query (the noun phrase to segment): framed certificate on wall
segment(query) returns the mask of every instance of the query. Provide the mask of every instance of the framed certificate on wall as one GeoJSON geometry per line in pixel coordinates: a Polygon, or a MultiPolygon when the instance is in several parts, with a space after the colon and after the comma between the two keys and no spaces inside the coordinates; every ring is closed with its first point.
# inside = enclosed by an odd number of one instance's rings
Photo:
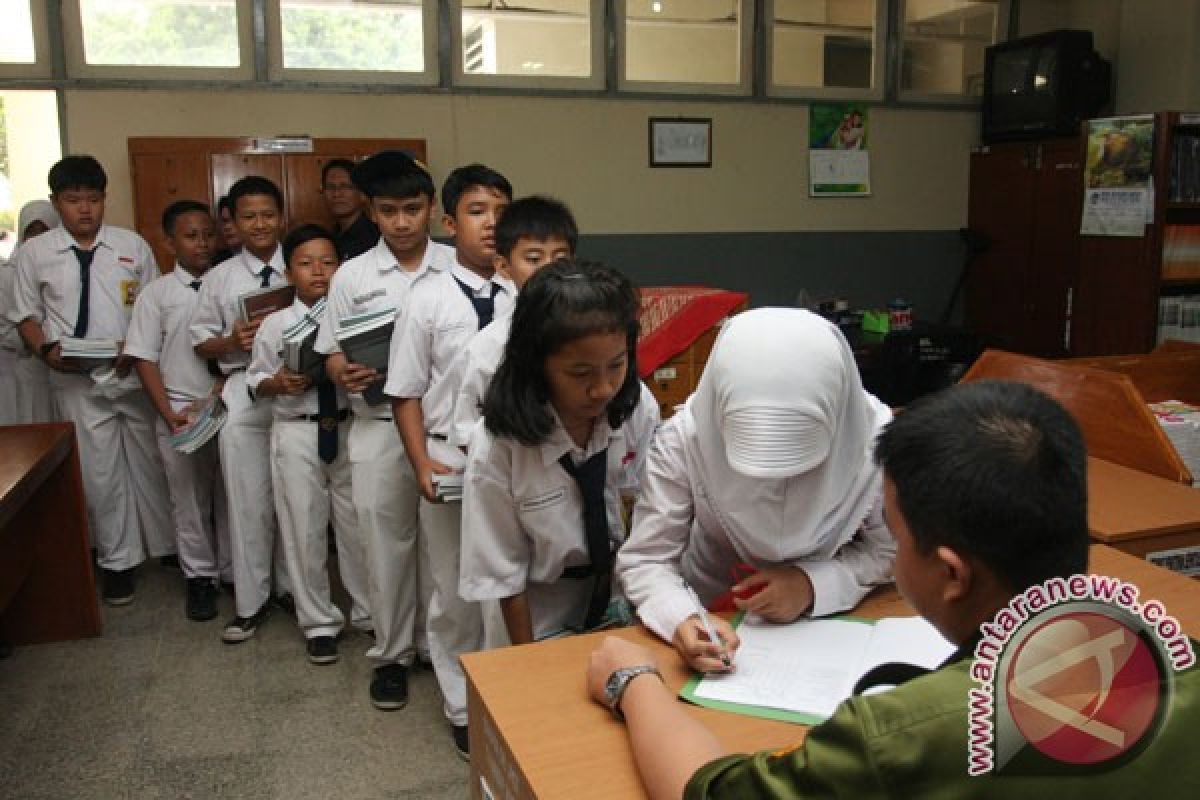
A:
{"type": "Polygon", "coordinates": [[[712,118],[664,118],[650,117],[649,122],[649,167],[711,167],[712,139],[712,118]]]}

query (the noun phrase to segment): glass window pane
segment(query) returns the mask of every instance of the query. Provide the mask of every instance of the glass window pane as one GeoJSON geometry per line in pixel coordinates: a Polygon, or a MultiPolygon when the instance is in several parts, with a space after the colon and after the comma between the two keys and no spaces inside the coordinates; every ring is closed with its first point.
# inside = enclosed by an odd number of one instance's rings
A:
{"type": "Polygon", "coordinates": [[[29,1],[17,0],[4,4],[4,20],[0,27],[0,63],[36,63],[36,54],[29,1]]]}
{"type": "Polygon", "coordinates": [[[480,0],[465,0],[462,4],[462,53],[464,74],[571,77],[590,77],[592,70],[591,37],[591,5],[589,0],[532,0],[509,4],[480,0]]]}
{"type": "Polygon", "coordinates": [[[985,48],[998,41],[999,9],[997,0],[906,0],[901,89],[922,93],[982,96],[985,48]]]}
{"type": "Polygon", "coordinates": [[[625,79],[635,81],[716,84],[738,84],[741,80],[741,0],[627,0],[625,15],[625,79]]]}
{"type": "Polygon", "coordinates": [[[17,239],[16,225],[20,209],[27,201],[47,196],[46,177],[49,169],[61,157],[57,97],[54,90],[10,90],[0,92],[0,260],[9,257],[17,239]]]}
{"type": "Polygon", "coordinates": [[[876,0],[776,0],[771,30],[772,42],[771,82],[776,86],[814,88],[827,87],[869,89],[875,85],[876,0]]]}
{"type": "Polygon", "coordinates": [[[281,0],[281,19],[284,68],[293,69],[423,72],[425,67],[421,0],[281,0]]]}
{"type": "Polygon", "coordinates": [[[80,11],[83,34],[85,63],[92,65],[170,66],[193,67],[236,67],[240,65],[237,11],[234,0],[80,0],[80,11]]]}

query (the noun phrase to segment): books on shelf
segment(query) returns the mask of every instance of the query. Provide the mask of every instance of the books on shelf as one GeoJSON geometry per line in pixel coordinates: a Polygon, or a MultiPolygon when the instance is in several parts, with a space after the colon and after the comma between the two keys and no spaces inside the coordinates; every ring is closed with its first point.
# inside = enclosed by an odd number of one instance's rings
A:
{"type": "Polygon", "coordinates": [[[254,290],[241,295],[238,300],[241,319],[245,322],[249,322],[290,306],[294,299],[294,287],[289,284],[283,284],[275,286],[254,290]]]}
{"type": "Polygon", "coordinates": [[[1200,280],[1200,225],[1172,225],[1163,226],[1162,278],[1168,280],[1200,280]]]}
{"type": "Polygon", "coordinates": [[[746,615],[735,625],[741,643],[734,657],[736,669],[729,673],[713,673],[692,678],[679,694],[694,704],[743,714],[805,724],[815,724],[829,718],[840,703],[851,696],[855,684],[869,670],[883,663],[900,662],[936,670],[956,649],[929,622],[919,617],[892,617],[875,621],[852,617],[821,619],[802,619],[789,624],[768,623],[755,615],[746,615]]]}
{"type": "Polygon", "coordinates": [[[1200,203],[1200,133],[1195,133],[1176,130],[1172,142],[1172,152],[1170,162],[1169,191],[1169,202],[1188,203],[1200,203]]]}
{"type": "Polygon", "coordinates": [[[1200,407],[1175,400],[1147,404],[1158,423],[1193,476],[1193,486],[1200,486],[1200,407]]]}
{"type": "Polygon", "coordinates": [[[80,369],[89,370],[110,366],[121,353],[121,343],[115,340],[62,337],[60,341],[60,357],[80,369]]]}
{"type": "MultiPolygon", "coordinates": [[[[391,341],[396,319],[396,310],[392,308],[368,312],[345,318],[338,327],[335,337],[348,361],[372,368],[382,376],[387,373],[391,341]]],[[[382,404],[386,400],[383,390],[384,381],[380,379],[362,393],[364,400],[371,406],[382,404]]]]}
{"type": "Polygon", "coordinates": [[[432,474],[432,481],[438,501],[445,503],[461,502],[462,498],[464,477],[462,473],[451,473],[447,474],[432,474]]]}
{"type": "Polygon", "coordinates": [[[1172,339],[1200,343],[1200,295],[1164,295],[1159,297],[1159,307],[1158,324],[1156,341],[1160,343],[1172,339]]]}
{"type": "Polygon", "coordinates": [[[212,396],[196,403],[185,410],[189,423],[185,428],[169,437],[170,445],[178,452],[188,454],[196,452],[214,437],[222,428],[226,419],[226,408],[219,396],[212,396]]]}
{"type": "Polygon", "coordinates": [[[283,334],[284,351],[283,356],[286,367],[293,372],[315,378],[324,361],[324,357],[313,349],[318,330],[326,308],[326,298],[321,298],[298,320],[286,329],[283,334]]]}

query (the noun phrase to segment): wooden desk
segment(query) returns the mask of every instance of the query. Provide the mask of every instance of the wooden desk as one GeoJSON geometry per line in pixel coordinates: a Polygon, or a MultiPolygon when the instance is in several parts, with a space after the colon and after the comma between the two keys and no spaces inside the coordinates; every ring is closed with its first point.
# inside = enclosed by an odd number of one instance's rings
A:
{"type": "Polygon", "coordinates": [[[0,639],[17,645],[64,640],[99,635],[101,626],[87,536],[88,524],[73,425],[66,423],[0,427],[0,559],[0,639]]]}
{"type": "MultiPolygon", "coordinates": [[[[468,682],[472,764],[471,797],[480,798],[480,775],[484,776],[496,800],[525,800],[529,798],[568,798],[575,800],[645,797],[624,727],[588,698],[585,683],[586,658],[606,634],[599,633],[463,656],[468,682]]],[[[1103,545],[1092,545],[1089,568],[1092,572],[1117,576],[1140,586],[1143,599],[1158,598],[1192,637],[1200,633],[1200,584],[1103,545]]],[[[687,712],[705,723],[729,750],[745,752],[782,747],[803,738],[806,727],[689,706],[687,712]]],[[[676,692],[690,675],[672,649],[641,627],[621,630],[616,634],[647,645],[657,653],[666,683],[676,692]]],[[[913,613],[890,586],[876,591],[856,612],[869,616],[899,616],[913,613]]]]}
{"type": "Polygon", "coordinates": [[[1088,461],[1089,528],[1092,539],[1141,558],[1159,551],[1192,548],[1200,549],[1200,490],[1092,457],[1088,461]]]}

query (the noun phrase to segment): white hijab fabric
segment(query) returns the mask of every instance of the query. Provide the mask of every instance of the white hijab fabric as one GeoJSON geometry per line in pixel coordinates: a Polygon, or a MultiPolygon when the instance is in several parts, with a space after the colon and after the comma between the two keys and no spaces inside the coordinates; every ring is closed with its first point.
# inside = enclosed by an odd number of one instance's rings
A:
{"type": "Polygon", "coordinates": [[[60,225],[60,217],[50,201],[45,199],[38,199],[26,203],[19,212],[17,229],[18,239],[18,244],[23,244],[26,240],[25,231],[33,221],[40,220],[48,229],[52,229],[60,225]]]}
{"type": "Polygon", "coordinates": [[[837,328],[819,316],[799,309],[763,308],[732,317],[717,339],[698,387],[685,406],[685,429],[696,446],[696,467],[716,513],[733,529],[752,532],[761,541],[774,542],[775,558],[786,561],[798,541],[831,555],[858,531],[879,493],[879,471],[872,458],[877,431],[891,418],[891,411],[863,389],[853,354],[837,328]]]}

